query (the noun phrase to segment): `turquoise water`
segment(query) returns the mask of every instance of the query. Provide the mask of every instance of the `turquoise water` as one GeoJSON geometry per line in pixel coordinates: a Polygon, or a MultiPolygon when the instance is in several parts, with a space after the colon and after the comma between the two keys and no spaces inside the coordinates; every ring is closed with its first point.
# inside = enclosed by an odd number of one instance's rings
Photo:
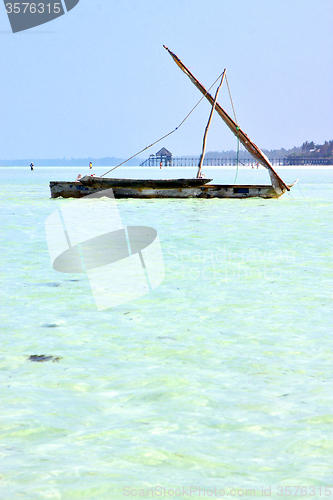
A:
{"type": "MultiPolygon", "coordinates": [[[[129,303],[98,313],[86,275],[59,274],[51,267],[44,228],[47,215],[73,200],[50,199],[48,180],[74,180],[82,168],[35,168],[34,172],[23,168],[1,168],[1,337],[0,374],[2,385],[0,421],[0,499],[104,500],[141,497],[147,488],[165,488],[167,499],[176,488],[225,489],[225,497],[242,496],[241,489],[254,488],[257,496],[262,496],[262,488],[271,488],[272,498],[282,498],[278,486],[299,485],[312,498],[325,497],[323,486],[332,486],[332,318],[331,314],[332,268],[332,198],[333,170],[278,170],[287,183],[300,177],[300,186],[276,200],[118,200],[118,205],[124,224],[150,226],[157,229],[163,251],[166,275],[164,282],[151,293],[129,303]],[[40,354],[62,358],[55,362],[31,363],[29,356],[40,354]]],[[[151,169],[126,168],[117,176],[194,176],[194,169],[151,169]]],[[[238,182],[267,182],[266,171],[240,169],[238,182]]],[[[205,169],[206,176],[227,183],[235,181],[235,169],[205,169]]],[[[198,497],[198,491],[192,490],[191,497],[198,497]]],[[[106,170],[96,168],[97,175],[106,170]]]]}

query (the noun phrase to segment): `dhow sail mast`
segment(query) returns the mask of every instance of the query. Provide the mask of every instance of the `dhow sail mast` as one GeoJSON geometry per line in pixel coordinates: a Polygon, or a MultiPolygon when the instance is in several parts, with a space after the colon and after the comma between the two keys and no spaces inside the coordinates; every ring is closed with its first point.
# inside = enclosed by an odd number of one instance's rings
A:
{"type": "MultiPolygon", "coordinates": [[[[232,119],[216,101],[215,106],[215,110],[220,116],[230,129],[243,145],[248,152],[261,164],[268,169],[273,187],[277,192],[286,190],[290,191],[290,189],[275,171],[266,156],[249,138],[232,119]]],[[[206,90],[203,86],[186,67],[176,55],[165,46],[164,46],[181,70],[189,77],[192,82],[207,99],[212,106],[214,103],[214,98],[206,90]]]]}

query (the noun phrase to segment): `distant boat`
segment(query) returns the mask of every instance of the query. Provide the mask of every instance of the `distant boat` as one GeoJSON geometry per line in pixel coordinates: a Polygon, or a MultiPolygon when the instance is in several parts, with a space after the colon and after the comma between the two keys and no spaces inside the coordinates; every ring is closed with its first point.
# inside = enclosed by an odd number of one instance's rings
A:
{"type": "MultiPolygon", "coordinates": [[[[103,190],[112,188],[115,198],[247,198],[251,197],[272,198],[278,198],[292,187],[295,183],[287,185],[275,171],[265,155],[249,138],[216,101],[219,88],[216,93],[215,100],[174,53],[164,46],[176,63],[212,105],[211,116],[215,110],[247,151],[251,154],[254,159],[268,170],[270,176],[271,184],[267,185],[239,185],[209,184],[213,180],[204,178],[186,179],[156,180],[148,179],[123,179],[86,176],[75,182],[50,181],[51,197],[77,198],[95,193],[103,190]]],[[[201,170],[205,147],[205,139],[210,123],[211,115],[205,131],[203,150],[198,171],[198,177],[201,170]]],[[[221,85],[224,80],[222,75],[221,85]]]]}

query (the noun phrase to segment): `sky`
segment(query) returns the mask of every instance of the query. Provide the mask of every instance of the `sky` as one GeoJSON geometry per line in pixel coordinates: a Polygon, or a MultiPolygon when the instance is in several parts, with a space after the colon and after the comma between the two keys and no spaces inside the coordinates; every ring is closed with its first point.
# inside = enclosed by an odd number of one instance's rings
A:
{"type": "MultiPolygon", "coordinates": [[[[177,55],[207,89],[225,68],[238,122],[245,133],[262,149],[293,148],[308,140],[320,144],[333,138],[333,0],[80,0],[76,7],[61,17],[39,27],[13,34],[4,6],[0,2],[0,159],[113,157],[128,158],[177,127],[202,96],[163,48],[164,43],[177,55]]],[[[144,159],[164,146],[176,156],[200,155],[204,130],[210,113],[210,105],[205,99],[176,132],[139,156],[144,159]]],[[[208,136],[207,151],[236,150],[236,139],[217,115],[213,118],[208,136]]],[[[227,87],[224,83],[217,101],[232,115],[227,87]]]]}

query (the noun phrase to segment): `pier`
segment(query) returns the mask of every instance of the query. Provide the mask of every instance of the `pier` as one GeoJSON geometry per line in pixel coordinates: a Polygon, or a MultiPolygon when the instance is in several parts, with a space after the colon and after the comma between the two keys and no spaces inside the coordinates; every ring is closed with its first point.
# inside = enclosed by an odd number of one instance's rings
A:
{"type": "MultiPolygon", "coordinates": [[[[197,167],[199,163],[199,156],[189,157],[178,157],[158,155],[151,155],[148,159],[142,162],[140,166],[157,167],[157,166],[170,167],[197,167]]],[[[333,160],[329,158],[273,158],[269,159],[271,165],[276,166],[303,165],[333,165],[333,160]]],[[[203,165],[208,167],[223,166],[237,166],[237,158],[206,157],[204,160],[203,165]]],[[[241,158],[240,156],[238,163],[242,166],[256,166],[256,161],[251,158],[241,158]]]]}

